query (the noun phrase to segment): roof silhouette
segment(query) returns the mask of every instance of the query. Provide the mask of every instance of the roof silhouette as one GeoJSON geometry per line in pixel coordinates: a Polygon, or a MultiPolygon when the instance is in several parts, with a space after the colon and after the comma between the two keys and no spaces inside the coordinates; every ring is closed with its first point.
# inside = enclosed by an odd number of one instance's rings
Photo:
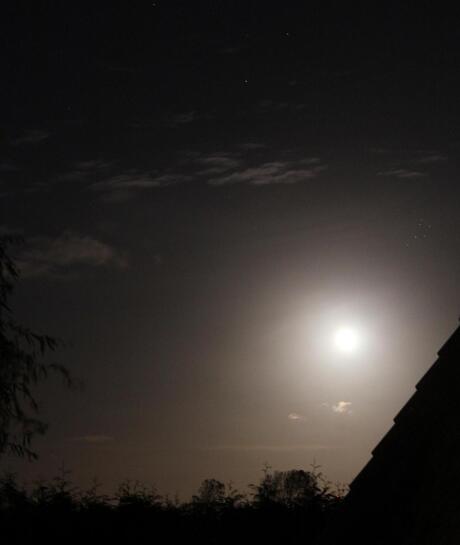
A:
{"type": "Polygon", "coordinates": [[[338,518],[334,523],[333,536],[329,535],[321,542],[360,545],[460,545],[460,326],[438,352],[438,359],[418,383],[414,394],[394,419],[394,425],[372,452],[372,458],[353,481],[338,518]]]}

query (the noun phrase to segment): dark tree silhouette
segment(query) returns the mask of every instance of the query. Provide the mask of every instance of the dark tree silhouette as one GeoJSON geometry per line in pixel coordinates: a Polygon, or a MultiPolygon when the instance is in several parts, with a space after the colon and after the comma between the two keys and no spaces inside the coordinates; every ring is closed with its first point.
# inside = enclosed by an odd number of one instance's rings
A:
{"type": "Polygon", "coordinates": [[[204,507],[205,509],[218,510],[234,508],[241,504],[244,499],[244,495],[240,494],[237,489],[233,487],[232,483],[226,484],[218,480],[212,478],[202,481],[197,494],[192,496],[192,501],[195,507],[204,507]]]}
{"type": "Polygon", "coordinates": [[[18,323],[15,319],[9,304],[9,300],[19,276],[18,269],[8,250],[12,244],[23,242],[17,237],[1,237],[0,242],[0,455],[9,452],[19,456],[37,457],[30,445],[33,437],[46,431],[46,424],[38,417],[39,409],[33,390],[36,384],[47,377],[52,372],[58,372],[69,386],[72,382],[68,371],[63,365],[48,361],[47,356],[59,346],[58,340],[50,336],[36,333],[18,323]]]}
{"type": "Polygon", "coordinates": [[[311,505],[315,503],[327,503],[330,497],[335,498],[335,494],[331,494],[329,483],[325,482],[322,475],[314,465],[312,472],[301,470],[277,471],[272,471],[270,467],[266,466],[263,471],[264,475],[260,482],[256,485],[252,485],[256,502],[263,505],[270,504],[276,504],[291,508],[311,505]]]}
{"type": "Polygon", "coordinates": [[[197,495],[193,497],[196,502],[207,503],[223,503],[225,495],[225,484],[215,479],[205,479],[201,484],[197,495]]]}
{"type": "Polygon", "coordinates": [[[279,485],[274,501],[262,502],[253,493],[252,498],[238,492],[233,486],[211,478],[204,480],[191,501],[179,502],[158,494],[156,489],[135,481],[124,481],[113,496],[101,495],[97,482],[85,491],[73,485],[69,478],[69,472],[62,469],[60,475],[48,481],[40,481],[26,487],[18,482],[13,474],[0,477],[0,523],[2,543],[13,545],[43,541],[51,545],[65,543],[71,545],[109,543],[113,545],[131,543],[141,544],[164,543],[183,545],[198,543],[205,545],[252,545],[257,542],[266,545],[313,545],[319,532],[332,523],[331,518],[340,499],[328,490],[323,487],[317,473],[300,470],[277,472],[266,470],[257,487],[266,488],[270,474],[279,485]],[[314,496],[316,507],[312,509],[311,500],[314,496]],[[309,497],[308,503],[296,498],[309,497]]]}

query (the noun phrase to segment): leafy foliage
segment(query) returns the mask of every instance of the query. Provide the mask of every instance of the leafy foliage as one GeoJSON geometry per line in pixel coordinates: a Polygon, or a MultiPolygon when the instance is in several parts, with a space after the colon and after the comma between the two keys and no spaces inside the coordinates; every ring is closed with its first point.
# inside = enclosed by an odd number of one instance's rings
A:
{"type": "Polygon", "coordinates": [[[0,454],[10,452],[16,455],[36,458],[36,453],[30,448],[33,436],[46,432],[46,425],[38,416],[38,404],[33,391],[35,385],[44,379],[52,372],[58,372],[69,386],[72,382],[67,369],[60,364],[47,361],[47,355],[58,348],[59,342],[53,337],[36,333],[16,322],[9,301],[19,276],[18,270],[8,251],[10,244],[22,242],[16,237],[2,237],[0,241],[0,454]]]}
{"type": "Polygon", "coordinates": [[[192,496],[192,501],[195,508],[201,507],[208,510],[219,510],[236,507],[244,501],[244,495],[240,494],[233,486],[232,483],[226,484],[215,479],[205,479],[200,486],[197,494],[192,496]]]}
{"type": "Polygon", "coordinates": [[[267,545],[284,544],[312,544],[321,530],[330,522],[341,499],[339,495],[324,487],[318,479],[319,473],[296,470],[280,472],[266,468],[259,483],[253,486],[254,493],[249,495],[242,494],[231,485],[215,479],[205,479],[190,502],[171,501],[159,494],[154,487],[148,487],[138,482],[124,481],[112,497],[99,493],[99,483],[95,482],[87,491],[81,491],[72,485],[67,472],[62,471],[60,475],[48,482],[41,480],[28,489],[19,485],[13,475],[6,475],[0,482],[0,525],[5,543],[26,543],[36,541],[45,541],[50,544],[59,543],[172,543],[176,545],[191,543],[230,545],[236,543],[242,545],[260,543],[267,545]],[[276,494],[271,494],[269,502],[260,499],[259,493],[273,483],[277,483],[276,494]],[[311,509],[312,500],[316,507],[311,509]]]}
{"type": "Polygon", "coordinates": [[[264,467],[263,472],[263,477],[259,484],[250,486],[254,491],[254,497],[257,503],[261,505],[282,505],[289,508],[302,507],[311,507],[317,505],[326,505],[330,502],[334,502],[337,494],[332,492],[330,483],[325,480],[317,465],[313,465],[312,471],[297,470],[281,471],[274,471],[268,466],[264,467]]]}

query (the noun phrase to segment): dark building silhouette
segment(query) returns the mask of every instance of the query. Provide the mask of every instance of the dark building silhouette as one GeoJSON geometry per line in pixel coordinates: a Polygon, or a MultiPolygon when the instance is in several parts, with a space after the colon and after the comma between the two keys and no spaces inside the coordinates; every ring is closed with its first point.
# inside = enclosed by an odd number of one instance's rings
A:
{"type": "Polygon", "coordinates": [[[333,535],[324,536],[322,543],[334,543],[360,545],[460,545],[460,326],[439,351],[437,360],[417,385],[415,393],[395,418],[393,426],[373,451],[372,458],[351,484],[350,491],[337,518],[334,522],[333,535]]]}

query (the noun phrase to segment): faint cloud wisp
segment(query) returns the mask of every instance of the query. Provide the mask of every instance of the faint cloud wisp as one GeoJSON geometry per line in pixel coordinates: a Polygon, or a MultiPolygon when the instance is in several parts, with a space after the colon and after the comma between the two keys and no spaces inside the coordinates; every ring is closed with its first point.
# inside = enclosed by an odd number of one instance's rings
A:
{"type": "Polygon", "coordinates": [[[337,414],[352,414],[352,402],[348,401],[340,401],[335,404],[331,406],[332,411],[337,414]]]}
{"type": "Polygon", "coordinates": [[[315,178],[328,167],[321,163],[319,158],[314,157],[298,161],[278,161],[261,163],[257,166],[245,167],[208,179],[208,184],[214,186],[222,186],[226,185],[244,183],[256,186],[264,186],[278,184],[294,184],[315,178]]]}
{"type": "Polygon", "coordinates": [[[419,178],[427,176],[426,173],[419,170],[414,170],[403,168],[399,168],[397,169],[392,169],[378,172],[377,175],[382,176],[395,177],[401,179],[419,178]]]}
{"type": "Polygon", "coordinates": [[[30,247],[23,251],[18,261],[21,272],[24,277],[47,276],[62,277],[70,273],[74,267],[83,266],[97,267],[108,266],[114,266],[118,268],[126,267],[126,262],[116,250],[109,245],[89,236],[84,236],[68,231],[55,238],[45,237],[36,237],[31,240],[30,247]]]}
{"type": "Polygon", "coordinates": [[[305,416],[295,412],[293,412],[288,414],[288,419],[295,422],[303,421],[307,420],[305,416]]]}
{"type": "Polygon", "coordinates": [[[12,140],[12,144],[15,145],[28,144],[32,144],[39,143],[49,138],[51,134],[49,131],[42,129],[26,129],[21,136],[19,136],[12,140]]]}
{"type": "Polygon", "coordinates": [[[269,445],[265,444],[263,445],[223,445],[207,447],[204,450],[215,451],[238,451],[247,452],[258,451],[281,452],[306,451],[319,450],[326,450],[334,447],[322,444],[308,444],[286,445],[269,445]]]}

